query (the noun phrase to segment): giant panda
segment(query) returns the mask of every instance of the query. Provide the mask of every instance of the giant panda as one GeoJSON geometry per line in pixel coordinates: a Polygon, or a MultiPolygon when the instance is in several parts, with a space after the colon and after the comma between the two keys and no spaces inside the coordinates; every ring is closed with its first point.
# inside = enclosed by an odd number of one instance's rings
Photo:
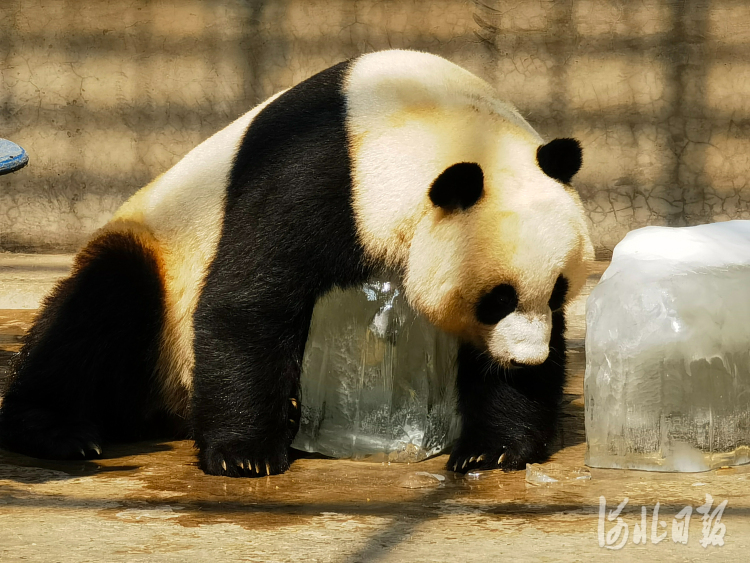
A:
{"type": "Polygon", "coordinates": [[[301,362],[315,301],[331,288],[356,285],[382,269],[398,275],[411,305],[438,327],[460,338],[457,372],[458,408],[463,428],[447,464],[450,470],[513,468],[544,459],[555,428],[565,375],[564,306],[583,286],[592,252],[581,201],[569,182],[583,162],[579,142],[569,138],[545,143],[513,107],[501,101],[488,83],[440,57],[420,52],[394,50],[367,54],[333,66],[264,102],[189,152],[181,161],[130,198],[76,256],[72,273],[47,297],[16,359],[0,410],[0,445],[38,458],[77,459],[99,457],[108,442],[144,438],[155,428],[187,429],[197,445],[200,468],[213,475],[258,476],[282,473],[290,466],[289,447],[299,426],[301,362]]]}

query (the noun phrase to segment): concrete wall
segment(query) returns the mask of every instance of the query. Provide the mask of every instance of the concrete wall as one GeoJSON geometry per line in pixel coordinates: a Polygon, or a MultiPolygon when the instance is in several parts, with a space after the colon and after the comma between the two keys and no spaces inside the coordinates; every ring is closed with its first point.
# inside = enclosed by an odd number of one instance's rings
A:
{"type": "Polygon", "coordinates": [[[750,216],[750,188],[746,179],[750,161],[750,4],[744,0],[152,0],[1,0],[0,5],[0,135],[20,143],[31,154],[28,168],[0,179],[0,250],[69,250],[75,248],[142,184],[168,168],[193,146],[266,97],[338,61],[363,52],[392,47],[420,49],[443,55],[492,82],[547,137],[576,135],[585,145],[585,165],[577,181],[589,214],[593,237],[603,255],[631,229],[649,224],[685,225],[750,216]]]}

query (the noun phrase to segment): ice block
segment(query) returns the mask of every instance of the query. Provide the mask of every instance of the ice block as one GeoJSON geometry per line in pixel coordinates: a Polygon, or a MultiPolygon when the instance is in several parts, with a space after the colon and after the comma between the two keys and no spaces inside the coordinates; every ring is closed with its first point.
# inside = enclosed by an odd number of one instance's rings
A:
{"type": "Polygon", "coordinates": [[[381,276],[355,288],[333,291],[316,303],[302,367],[301,390],[302,415],[300,429],[293,444],[295,448],[341,458],[404,462],[418,461],[439,453],[453,442],[458,435],[459,421],[455,405],[455,370],[458,345],[455,339],[439,331],[409,306],[396,280],[381,276]]]}
{"type": "Polygon", "coordinates": [[[587,300],[586,368],[584,384],[587,450],[586,463],[594,467],[641,469],[659,471],[698,471],[750,462],[750,221],[733,221],[685,228],[647,227],[630,232],[614,250],[612,262],[587,300]]]}

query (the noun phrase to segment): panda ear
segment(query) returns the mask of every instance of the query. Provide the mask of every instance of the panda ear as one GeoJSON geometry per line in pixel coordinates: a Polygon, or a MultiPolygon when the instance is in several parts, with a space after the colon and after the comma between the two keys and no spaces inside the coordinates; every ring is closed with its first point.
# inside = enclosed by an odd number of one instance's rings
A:
{"type": "Polygon", "coordinates": [[[556,139],[544,145],[540,146],[537,150],[537,161],[539,166],[545,174],[567,185],[572,178],[580,169],[582,165],[582,150],[580,144],[577,140],[569,138],[563,138],[561,139],[556,139]]]}
{"type": "Polygon", "coordinates": [[[450,166],[439,175],[432,184],[429,192],[429,196],[433,204],[448,211],[457,209],[466,210],[477,202],[483,193],[484,185],[484,178],[482,168],[476,163],[461,162],[450,166]]]}

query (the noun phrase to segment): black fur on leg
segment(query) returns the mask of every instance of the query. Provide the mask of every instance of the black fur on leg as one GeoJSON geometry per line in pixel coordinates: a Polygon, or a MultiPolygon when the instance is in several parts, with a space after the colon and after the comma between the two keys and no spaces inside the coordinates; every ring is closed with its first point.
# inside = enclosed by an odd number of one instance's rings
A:
{"type": "Polygon", "coordinates": [[[507,369],[494,362],[488,355],[469,345],[463,345],[459,351],[457,384],[459,412],[462,418],[462,431],[449,459],[446,469],[463,473],[470,470],[501,468],[505,470],[523,469],[525,464],[544,461],[548,456],[548,447],[555,435],[565,379],[565,342],[563,337],[565,326],[563,311],[553,312],[553,322],[549,356],[542,365],[507,369]]]}
{"type": "Polygon", "coordinates": [[[164,309],[164,295],[157,253],[145,242],[146,236],[123,232],[108,232],[97,237],[77,256],[72,275],[59,283],[44,303],[12,367],[12,374],[0,408],[0,444],[5,448],[40,458],[75,459],[99,457],[105,440],[129,440],[143,437],[149,426],[149,418],[160,416],[160,402],[152,378],[157,357],[164,309]]]}
{"type": "Polygon", "coordinates": [[[193,429],[202,469],[209,474],[253,477],[281,473],[290,466],[289,447],[299,426],[299,381],[301,364],[314,304],[319,297],[335,285],[347,286],[364,280],[368,274],[352,213],[350,164],[345,124],[346,106],[341,89],[348,63],[342,63],[306,80],[269,104],[250,124],[238,152],[228,187],[223,230],[213,262],[209,269],[194,317],[194,390],[191,409],[193,429]]]}

